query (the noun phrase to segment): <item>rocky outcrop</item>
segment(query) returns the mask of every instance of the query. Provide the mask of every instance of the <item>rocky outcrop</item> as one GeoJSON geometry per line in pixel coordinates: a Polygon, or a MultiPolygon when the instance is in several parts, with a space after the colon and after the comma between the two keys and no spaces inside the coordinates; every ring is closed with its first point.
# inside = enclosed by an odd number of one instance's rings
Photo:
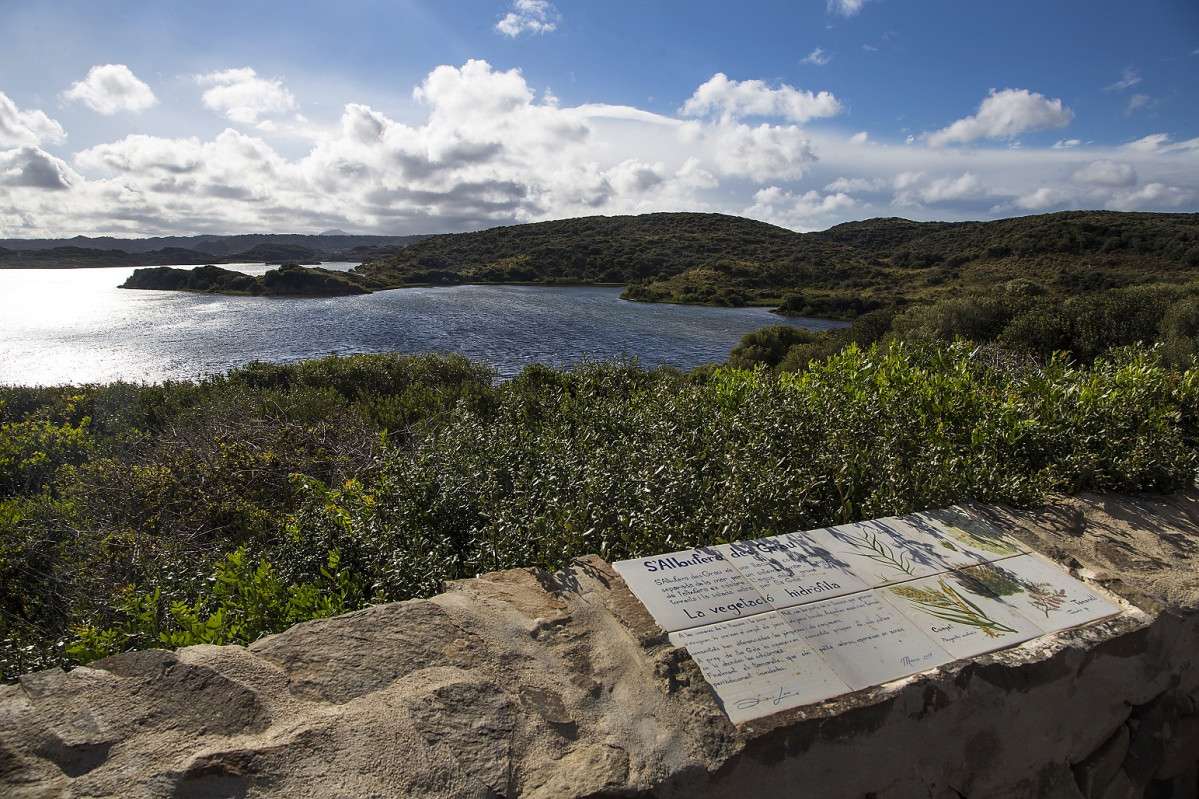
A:
{"type": "Polygon", "coordinates": [[[889,684],[734,726],[719,707],[687,651],[674,648],[609,565],[591,557],[558,574],[516,569],[449,584],[441,595],[302,624],[246,648],[204,646],[120,655],[73,671],[36,673],[0,690],[0,792],[7,796],[451,796],[455,797],[714,796],[1080,797],[1195,796],[1199,752],[1199,493],[1137,499],[1090,496],[1064,498],[1034,512],[976,507],[1005,530],[1124,599],[1127,612],[1119,617],[889,684]]]}

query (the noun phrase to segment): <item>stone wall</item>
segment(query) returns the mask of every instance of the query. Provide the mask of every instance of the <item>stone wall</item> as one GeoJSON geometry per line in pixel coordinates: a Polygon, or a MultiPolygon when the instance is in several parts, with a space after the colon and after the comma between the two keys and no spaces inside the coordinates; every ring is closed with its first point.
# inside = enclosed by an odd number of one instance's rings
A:
{"type": "Polygon", "coordinates": [[[68,672],[46,671],[0,688],[0,793],[6,796],[326,796],[581,797],[585,796],[1050,797],[1196,796],[1199,748],[1199,492],[1147,498],[1084,496],[1063,498],[1035,511],[974,508],[1021,540],[1124,600],[1125,615],[885,685],[734,726],[719,708],[693,661],[669,641],[607,563],[591,557],[558,574],[517,569],[450,584],[442,595],[302,624],[246,648],[204,646],[121,655],[68,672]]]}

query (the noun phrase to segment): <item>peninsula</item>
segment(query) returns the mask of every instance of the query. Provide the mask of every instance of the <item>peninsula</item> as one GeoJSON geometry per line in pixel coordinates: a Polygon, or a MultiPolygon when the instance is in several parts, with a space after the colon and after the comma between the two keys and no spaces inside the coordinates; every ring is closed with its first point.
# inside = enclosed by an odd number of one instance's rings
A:
{"type": "MultiPolygon", "coordinates": [[[[469,284],[626,285],[623,297],[630,300],[728,306],[772,306],[792,315],[851,318],[876,309],[929,303],[1025,279],[1052,295],[1070,295],[1145,284],[1180,284],[1188,281],[1199,264],[1199,214],[1066,212],[984,222],[917,222],[892,218],[846,223],[820,232],[798,233],[754,220],[718,214],[670,213],[572,219],[501,227],[477,232],[430,236],[370,257],[339,279],[309,274],[302,293],[339,294],[407,287],[469,284]]],[[[270,278],[254,284],[204,268],[186,279],[174,271],[138,270],[126,287],[271,294],[270,278]]],[[[278,282],[289,288],[299,284],[299,271],[278,282]]]]}

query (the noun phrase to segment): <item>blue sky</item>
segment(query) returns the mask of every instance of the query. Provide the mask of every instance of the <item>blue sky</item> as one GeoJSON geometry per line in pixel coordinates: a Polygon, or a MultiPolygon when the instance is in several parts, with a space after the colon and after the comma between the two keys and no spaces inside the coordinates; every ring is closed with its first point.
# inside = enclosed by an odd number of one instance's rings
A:
{"type": "Polygon", "coordinates": [[[671,211],[720,212],[752,217],[802,231],[883,215],[925,220],[988,219],[1073,209],[1199,212],[1199,4],[1191,0],[1057,0],[995,4],[900,0],[838,0],[810,2],[548,2],[544,0],[238,0],[120,0],[0,1],[0,237],[280,232],[429,233],[576,216],[671,211]]]}

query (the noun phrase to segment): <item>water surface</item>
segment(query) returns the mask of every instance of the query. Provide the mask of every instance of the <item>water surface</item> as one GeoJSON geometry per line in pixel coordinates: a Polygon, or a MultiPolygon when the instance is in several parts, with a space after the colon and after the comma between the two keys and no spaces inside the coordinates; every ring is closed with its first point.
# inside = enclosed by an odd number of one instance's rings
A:
{"type": "MultiPolygon", "coordinates": [[[[322,298],[263,298],[117,289],[133,268],[0,270],[0,383],[34,385],[103,382],[119,379],[152,382],[223,372],[252,360],[290,362],[337,353],[460,353],[493,366],[505,378],[534,362],[564,367],[585,359],[636,357],[646,367],[664,364],[686,369],[723,360],[744,335],[767,325],[785,322],[818,330],[841,324],[824,320],[784,319],[764,309],[732,309],[625,302],[619,299],[620,289],[585,287],[469,286],[401,289],[354,297],[322,298]]],[[[246,264],[235,268],[260,273],[267,267],[246,264]]]]}

